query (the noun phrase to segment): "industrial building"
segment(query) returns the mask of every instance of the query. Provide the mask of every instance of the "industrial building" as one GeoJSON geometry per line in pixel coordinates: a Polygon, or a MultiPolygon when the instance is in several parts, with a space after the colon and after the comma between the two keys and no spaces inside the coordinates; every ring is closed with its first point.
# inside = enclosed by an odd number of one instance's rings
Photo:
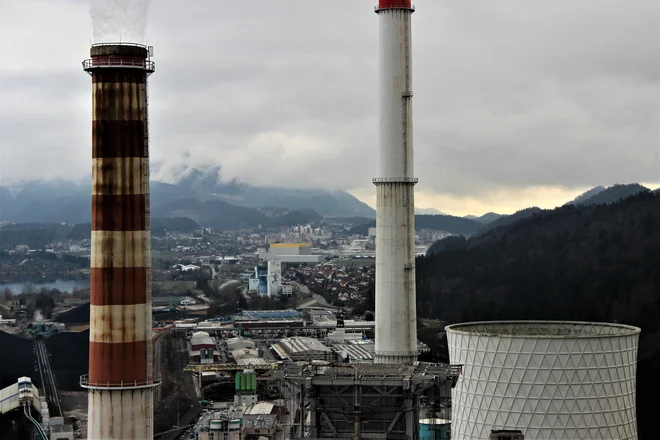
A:
{"type": "Polygon", "coordinates": [[[365,341],[361,340],[359,341],[348,341],[344,343],[336,344],[332,345],[331,349],[337,354],[337,358],[345,362],[352,363],[372,363],[374,358],[375,346],[373,341],[365,341]]]}
{"type": "Polygon", "coordinates": [[[547,321],[503,321],[456,324],[446,327],[451,363],[463,365],[463,373],[453,391],[452,406],[452,440],[516,438],[504,435],[518,430],[525,439],[538,439],[637,440],[637,430],[635,406],[637,349],[640,328],[625,325],[602,323],[547,321]],[[496,431],[503,431],[502,437],[490,436],[496,431]]]}
{"type": "Polygon", "coordinates": [[[273,258],[277,258],[283,263],[318,263],[325,260],[325,255],[313,254],[312,251],[312,243],[272,243],[267,251],[259,253],[259,258],[263,260],[269,260],[273,258]]]}
{"type": "Polygon", "coordinates": [[[81,377],[80,385],[88,390],[88,439],[136,439],[153,438],[153,390],[159,381],[153,370],[151,282],[149,160],[147,79],[155,70],[152,47],[126,43],[92,44],[89,59],[83,61],[83,67],[92,79],[92,230],[91,237],[89,374],[81,377]]]}
{"type": "Polygon", "coordinates": [[[248,281],[248,290],[252,292],[257,292],[262,295],[266,295],[268,291],[268,266],[256,266],[254,269],[254,274],[248,281]]]}
{"type": "Polygon", "coordinates": [[[242,422],[242,418],[245,410],[245,406],[232,406],[225,409],[204,412],[196,424],[193,431],[195,435],[196,440],[243,440],[245,437],[244,428],[242,422]]]}
{"type": "MultiPolygon", "coordinates": [[[[320,308],[309,309],[310,317],[313,325],[318,328],[327,329],[336,329],[338,321],[337,319],[336,312],[326,309],[320,308]]],[[[345,327],[347,333],[354,332],[363,332],[373,330],[375,326],[375,322],[362,320],[342,319],[344,329],[345,327]]]]}
{"type": "Polygon", "coordinates": [[[189,355],[192,362],[204,364],[211,364],[215,362],[219,359],[219,353],[216,352],[216,345],[214,341],[207,332],[200,331],[193,333],[191,338],[190,345],[189,355]]]}
{"type": "Polygon", "coordinates": [[[282,271],[282,263],[280,259],[276,257],[273,257],[268,260],[267,271],[267,291],[266,295],[270,297],[279,295],[281,291],[282,271]]]}
{"type": "Polygon", "coordinates": [[[325,360],[328,361],[333,360],[333,352],[321,342],[314,338],[306,337],[294,337],[290,338],[284,338],[271,346],[282,359],[287,359],[295,362],[300,361],[325,360]]]}
{"type": "Polygon", "coordinates": [[[423,427],[420,423],[421,400],[449,403],[451,390],[460,374],[460,367],[455,366],[421,363],[406,365],[387,365],[371,363],[327,364],[318,363],[287,364],[273,374],[282,376],[287,402],[287,408],[294,416],[294,420],[308,420],[305,424],[293,426],[291,438],[332,439],[359,439],[363,438],[394,439],[419,439],[423,427]]]}
{"type": "Polygon", "coordinates": [[[254,350],[256,347],[255,343],[251,339],[240,336],[237,337],[226,339],[227,350],[231,352],[236,350],[245,349],[250,349],[254,350]]]}
{"type": "Polygon", "coordinates": [[[237,328],[239,327],[244,330],[263,330],[289,328],[302,328],[304,323],[300,313],[294,310],[287,310],[279,311],[276,310],[272,311],[244,311],[239,314],[232,316],[232,323],[237,328]]]}

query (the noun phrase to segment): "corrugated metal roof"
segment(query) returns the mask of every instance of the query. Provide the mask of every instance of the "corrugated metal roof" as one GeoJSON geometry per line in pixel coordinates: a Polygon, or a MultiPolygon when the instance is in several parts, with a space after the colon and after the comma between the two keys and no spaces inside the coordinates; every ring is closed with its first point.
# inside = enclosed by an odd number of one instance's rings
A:
{"type": "Polygon", "coordinates": [[[322,343],[316,339],[307,337],[293,337],[283,339],[278,343],[286,352],[290,354],[299,353],[310,351],[315,351],[326,352],[331,350],[322,343]]]}
{"type": "Polygon", "coordinates": [[[337,344],[333,346],[333,350],[338,353],[343,357],[347,357],[351,360],[368,360],[373,359],[373,344],[368,345],[344,344],[337,344]]]}
{"type": "Polygon", "coordinates": [[[244,358],[240,358],[236,360],[237,365],[244,366],[248,366],[246,367],[252,366],[263,365],[268,364],[266,360],[262,358],[252,357],[246,357],[244,358]]]}
{"type": "Polygon", "coordinates": [[[259,402],[251,407],[245,414],[254,415],[267,415],[272,413],[274,406],[274,404],[266,402],[259,402]]]}

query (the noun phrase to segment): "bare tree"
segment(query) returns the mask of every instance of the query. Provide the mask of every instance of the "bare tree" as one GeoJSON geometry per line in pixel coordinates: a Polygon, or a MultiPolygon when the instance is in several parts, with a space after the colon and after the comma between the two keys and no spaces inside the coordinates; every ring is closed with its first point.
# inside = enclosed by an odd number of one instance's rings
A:
{"type": "Polygon", "coordinates": [[[13,292],[7,287],[4,288],[3,295],[4,299],[8,301],[13,297],[13,292]]]}
{"type": "Polygon", "coordinates": [[[36,293],[36,289],[33,283],[29,282],[27,282],[23,285],[22,292],[24,294],[34,294],[36,293]]]}

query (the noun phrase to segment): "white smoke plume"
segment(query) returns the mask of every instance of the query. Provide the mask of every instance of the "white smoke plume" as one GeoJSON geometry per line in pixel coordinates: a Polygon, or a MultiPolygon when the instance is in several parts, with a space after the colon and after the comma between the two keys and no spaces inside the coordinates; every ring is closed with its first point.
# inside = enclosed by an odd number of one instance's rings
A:
{"type": "Polygon", "coordinates": [[[147,17],[150,0],[91,0],[90,14],[92,21],[94,37],[95,42],[121,42],[144,43],[147,21],[147,17]]]}
{"type": "Polygon", "coordinates": [[[35,312],[34,316],[34,320],[37,322],[43,322],[44,320],[44,318],[41,312],[41,310],[37,309],[35,312]]]}

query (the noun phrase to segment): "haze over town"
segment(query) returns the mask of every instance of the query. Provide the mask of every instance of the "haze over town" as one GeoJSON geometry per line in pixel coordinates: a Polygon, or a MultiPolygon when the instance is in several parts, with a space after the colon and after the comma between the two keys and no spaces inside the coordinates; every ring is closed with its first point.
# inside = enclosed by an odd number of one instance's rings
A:
{"type": "MultiPolygon", "coordinates": [[[[489,211],[508,213],[533,205],[545,208],[556,207],[592,186],[637,182],[656,189],[660,180],[659,137],[660,9],[658,2],[635,2],[635,8],[616,0],[533,2],[447,2],[419,0],[414,30],[415,153],[417,178],[416,204],[456,215],[479,214],[489,211]]],[[[376,173],[377,131],[376,96],[377,20],[365,20],[360,10],[373,8],[373,1],[338,0],[331,2],[290,1],[287,6],[263,0],[246,3],[202,0],[191,3],[163,0],[150,4],[146,32],[149,44],[154,44],[159,73],[150,82],[151,161],[159,167],[153,178],[170,181],[186,166],[221,165],[223,178],[264,185],[345,189],[375,207],[375,190],[370,180],[376,173]]],[[[90,20],[89,2],[73,0],[3,0],[0,15],[0,131],[0,183],[39,178],[86,178],[90,169],[90,87],[79,65],[95,37],[90,20]]]]}

